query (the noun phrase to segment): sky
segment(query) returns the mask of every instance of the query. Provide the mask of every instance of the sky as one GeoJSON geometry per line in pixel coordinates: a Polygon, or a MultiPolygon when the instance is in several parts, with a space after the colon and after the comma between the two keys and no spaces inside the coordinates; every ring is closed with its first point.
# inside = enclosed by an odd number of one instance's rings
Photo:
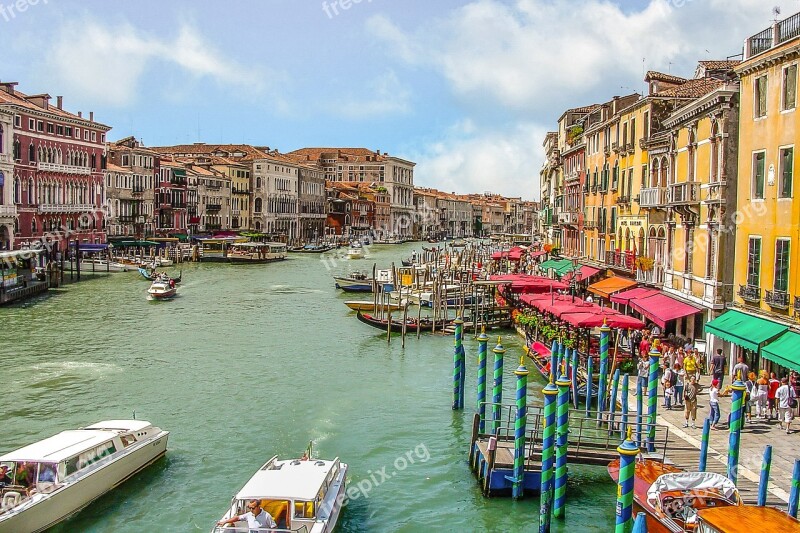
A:
{"type": "Polygon", "coordinates": [[[490,192],[538,200],[544,137],[565,109],[606,101],[615,95],[644,92],[643,72],[651,69],[691,78],[697,61],[741,55],[744,39],[770,26],[773,6],[781,7],[781,19],[800,11],[800,0],[725,0],[329,0],[0,0],[1,81],[18,81],[21,92],[63,95],[65,110],[95,112],[95,119],[112,127],[110,141],[133,135],[150,146],[190,143],[246,143],[289,151],[309,146],[366,147],[417,162],[415,184],[457,193],[490,192]]]}

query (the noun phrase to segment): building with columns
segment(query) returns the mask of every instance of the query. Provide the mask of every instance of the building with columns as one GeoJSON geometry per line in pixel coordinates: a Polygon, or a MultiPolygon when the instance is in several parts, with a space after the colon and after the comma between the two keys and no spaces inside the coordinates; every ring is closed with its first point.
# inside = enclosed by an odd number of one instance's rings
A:
{"type": "Polygon", "coordinates": [[[100,243],[105,241],[105,224],[103,207],[104,193],[103,171],[105,164],[106,134],[111,128],[95,121],[93,112],[86,119],[81,112],[74,114],[63,110],[63,98],[59,96],[54,104],[49,94],[26,95],[17,90],[14,82],[0,83],[0,107],[14,114],[13,180],[10,179],[17,218],[14,230],[13,248],[32,246],[44,239],[51,243],[51,249],[67,251],[67,240],[79,240],[84,243],[100,243]]]}
{"type": "Polygon", "coordinates": [[[10,250],[13,245],[13,238],[17,221],[13,193],[13,162],[13,135],[14,115],[10,110],[0,107],[0,250],[10,250]]]}

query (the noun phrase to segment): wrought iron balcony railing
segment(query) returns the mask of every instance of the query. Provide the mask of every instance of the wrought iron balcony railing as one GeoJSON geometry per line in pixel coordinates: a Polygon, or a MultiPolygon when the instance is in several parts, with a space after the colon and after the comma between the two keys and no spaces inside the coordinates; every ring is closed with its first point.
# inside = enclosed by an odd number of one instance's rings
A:
{"type": "Polygon", "coordinates": [[[766,304],[773,308],[778,309],[789,310],[790,298],[788,293],[784,291],[771,290],[766,290],[764,300],[766,304]]]}
{"type": "Polygon", "coordinates": [[[761,301],[761,288],[756,286],[744,285],[740,285],[739,288],[738,294],[741,299],[746,302],[753,303],[757,303],[761,301]]]}

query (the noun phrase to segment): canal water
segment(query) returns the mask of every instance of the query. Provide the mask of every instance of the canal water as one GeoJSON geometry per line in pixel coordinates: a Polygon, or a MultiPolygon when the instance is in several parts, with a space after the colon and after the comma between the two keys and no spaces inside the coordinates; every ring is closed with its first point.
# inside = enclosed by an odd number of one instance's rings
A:
{"type": "MultiPolygon", "coordinates": [[[[388,344],[384,333],[363,324],[341,303],[347,298],[334,289],[330,270],[314,255],[291,255],[288,261],[267,265],[185,264],[179,296],[169,303],[146,300],[147,283],[136,273],[119,273],[69,285],[31,303],[0,309],[0,375],[2,379],[0,453],[62,431],[101,420],[137,416],[171,431],[167,457],[52,531],[129,533],[207,531],[226,509],[232,496],[270,456],[298,457],[312,440],[317,457],[339,457],[350,466],[349,485],[363,487],[343,511],[339,532],[440,531],[537,531],[538,497],[515,502],[505,498],[484,499],[469,469],[466,454],[475,402],[476,341],[465,334],[468,367],[467,410],[452,412],[452,337],[423,335],[422,339],[408,338],[404,350],[398,337],[388,344]]],[[[566,521],[554,521],[554,532],[609,531],[613,529],[615,488],[603,468],[571,466],[566,521]]],[[[387,266],[409,255],[418,244],[371,247],[372,259],[338,263],[332,272],[345,273],[351,267],[387,266]]],[[[504,332],[506,398],[513,398],[513,373],[522,352],[518,338],[504,332]]],[[[539,400],[543,381],[532,378],[528,393],[539,400]]]]}

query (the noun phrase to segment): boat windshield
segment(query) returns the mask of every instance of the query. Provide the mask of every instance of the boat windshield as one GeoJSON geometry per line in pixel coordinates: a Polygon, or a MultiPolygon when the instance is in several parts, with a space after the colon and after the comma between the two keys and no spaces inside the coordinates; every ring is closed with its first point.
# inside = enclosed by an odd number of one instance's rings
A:
{"type": "Polygon", "coordinates": [[[735,504],[717,491],[694,490],[692,491],[674,491],[663,493],[661,497],[660,506],[665,515],[670,518],[677,521],[681,521],[688,525],[695,524],[697,520],[697,511],[710,508],[730,506],[735,504]]]}

